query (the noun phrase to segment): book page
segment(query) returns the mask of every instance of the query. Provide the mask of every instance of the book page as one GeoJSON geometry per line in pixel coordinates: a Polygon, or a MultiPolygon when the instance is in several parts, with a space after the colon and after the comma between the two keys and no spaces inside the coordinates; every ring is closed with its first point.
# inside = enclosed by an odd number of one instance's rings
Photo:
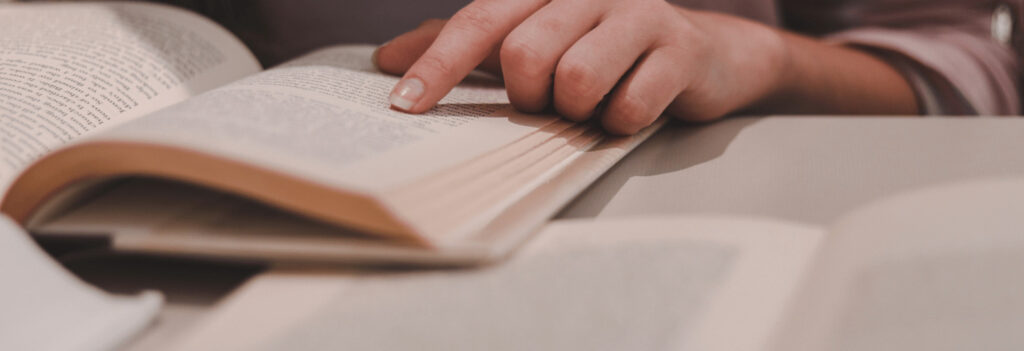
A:
{"type": "Polygon", "coordinates": [[[213,22],[182,10],[166,6],[136,3],[7,4],[0,7],[0,87],[0,195],[22,168],[48,152],[85,136],[184,100],[190,96],[259,71],[259,65],[243,44],[213,22]]]}
{"type": "Polygon", "coordinates": [[[280,267],[247,283],[176,349],[259,350],[332,349],[547,350],[749,349],[763,345],[816,247],[821,232],[814,228],[781,222],[712,217],[654,218],[621,219],[614,221],[565,221],[552,223],[514,257],[503,264],[468,270],[322,270],[280,267]]]}
{"type": "Polygon", "coordinates": [[[823,247],[820,257],[785,333],[780,335],[779,350],[1009,350],[1024,347],[1024,282],[1024,178],[988,179],[931,188],[895,196],[864,208],[838,222],[823,247]]]}
{"type": "Polygon", "coordinates": [[[0,312],[0,350],[111,350],[127,341],[149,324],[158,311],[163,300],[159,292],[149,291],[133,296],[117,296],[108,294],[83,282],[62,267],[34,243],[24,231],[6,217],[0,215],[0,312]]]}
{"type": "Polygon", "coordinates": [[[126,180],[107,186],[104,192],[89,201],[49,221],[32,227],[33,234],[42,237],[107,237],[112,248],[117,251],[139,252],[264,262],[311,262],[319,264],[357,264],[401,262],[405,264],[444,266],[481,260],[490,252],[474,245],[467,245],[446,250],[427,250],[399,240],[390,240],[309,219],[244,198],[192,185],[147,178],[126,180]]]}
{"type": "Polygon", "coordinates": [[[383,189],[397,186],[461,163],[507,144],[557,120],[555,116],[533,116],[517,113],[510,106],[500,82],[480,77],[471,78],[455,89],[433,110],[423,115],[412,115],[390,110],[387,95],[399,78],[376,72],[370,61],[373,46],[353,46],[324,49],[248,78],[202,95],[174,107],[125,125],[101,136],[105,140],[128,140],[184,147],[243,161],[349,189],[383,189]]]}

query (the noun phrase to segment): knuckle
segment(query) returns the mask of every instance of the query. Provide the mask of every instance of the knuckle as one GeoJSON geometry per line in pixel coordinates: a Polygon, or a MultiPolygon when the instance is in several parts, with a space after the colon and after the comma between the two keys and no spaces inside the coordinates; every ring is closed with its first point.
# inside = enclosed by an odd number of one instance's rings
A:
{"type": "Polygon", "coordinates": [[[533,47],[530,43],[525,40],[509,36],[501,46],[499,54],[503,67],[509,70],[505,74],[513,73],[529,77],[537,77],[545,73],[542,68],[544,66],[542,57],[533,47]]]}
{"type": "Polygon", "coordinates": [[[687,63],[691,60],[695,50],[687,50],[680,46],[674,46],[669,46],[663,47],[658,49],[659,53],[664,55],[668,58],[673,62],[687,62],[687,63]]]}
{"type": "Polygon", "coordinates": [[[564,30],[567,24],[565,18],[551,18],[549,17],[540,19],[537,24],[539,28],[545,32],[550,33],[556,33],[560,32],[564,30]]]}
{"type": "Polygon", "coordinates": [[[463,29],[471,31],[488,31],[498,19],[486,6],[475,4],[473,4],[478,6],[468,6],[457,12],[449,22],[449,24],[459,26],[463,29]]]}
{"type": "Polygon", "coordinates": [[[709,35],[701,29],[697,28],[690,24],[686,24],[682,30],[673,31],[674,35],[668,38],[671,38],[665,47],[685,48],[684,52],[689,53],[686,58],[693,59],[698,59],[712,56],[714,45],[709,35]]]}
{"type": "Polygon", "coordinates": [[[661,18],[663,14],[670,13],[669,3],[665,1],[641,1],[631,5],[636,12],[649,18],[653,16],[661,18]]]}
{"type": "Polygon", "coordinates": [[[650,1],[635,1],[631,0],[620,4],[621,10],[618,14],[637,23],[641,23],[649,28],[667,28],[665,27],[672,24],[668,21],[675,12],[670,3],[664,0],[650,1]]]}
{"type": "Polygon", "coordinates": [[[600,77],[596,70],[588,64],[578,61],[564,61],[558,65],[556,72],[555,83],[556,89],[560,89],[567,99],[581,100],[593,99],[595,94],[597,96],[600,77]]]}

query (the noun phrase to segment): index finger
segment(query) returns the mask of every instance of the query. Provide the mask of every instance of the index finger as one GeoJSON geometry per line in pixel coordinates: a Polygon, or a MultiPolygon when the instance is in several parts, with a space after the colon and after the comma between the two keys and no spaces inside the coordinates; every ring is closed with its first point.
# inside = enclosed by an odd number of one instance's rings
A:
{"type": "Polygon", "coordinates": [[[413,113],[421,113],[430,109],[487,57],[515,27],[547,2],[546,0],[476,0],[456,13],[443,28],[437,38],[420,58],[412,65],[392,91],[389,98],[393,108],[413,113]]]}

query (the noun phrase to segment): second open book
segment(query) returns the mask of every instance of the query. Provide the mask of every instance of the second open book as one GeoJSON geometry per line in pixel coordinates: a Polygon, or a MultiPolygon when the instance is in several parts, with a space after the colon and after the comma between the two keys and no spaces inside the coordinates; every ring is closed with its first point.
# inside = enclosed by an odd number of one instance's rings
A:
{"type": "Polygon", "coordinates": [[[886,197],[850,212],[826,227],[769,218],[721,214],[650,216],[554,221],[512,259],[501,265],[474,270],[348,271],[283,268],[258,276],[234,293],[177,345],[179,350],[305,350],[345,348],[385,350],[432,349],[455,350],[938,350],[1020,349],[1024,342],[1019,331],[1024,322],[1024,216],[1024,178],[1014,177],[963,181],[886,197]]]}
{"type": "Polygon", "coordinates": [[[656,128],[652,127],[631,138],[609,138],[594,125],[572,123],[555,116],[520,115],[511,108],[499,81],[473,76],[449,94],[434,110],[424,115],[409,115],[388,109],[387,94],[398,78],[376,72],[370,61],[372,46],[327,48],[262,72],[250,53],[227,32],[195,14],[163,6],[127,3],[11,5],[0,9],[5,24],[32,30],[14,31],[0,49],[0,76],[17,94],[0,95],[0,100],[28,111],[10,115],[22,123],[4,124],[4,134],[17,136],[4,142],[9,177],[17,175],[3,199],[2,210],[38,234],[70,236],[109,234],[116,249],[234,257],[293,260],[376,260],[449,263],[481,262],[503,256],[656,128]],[[176,182],[217,189],[220,194],[176,182]],[[18,165],[40,158],[25,170],[18,165]],[[34,95],[35,103],[21,95],[34,95]]]}

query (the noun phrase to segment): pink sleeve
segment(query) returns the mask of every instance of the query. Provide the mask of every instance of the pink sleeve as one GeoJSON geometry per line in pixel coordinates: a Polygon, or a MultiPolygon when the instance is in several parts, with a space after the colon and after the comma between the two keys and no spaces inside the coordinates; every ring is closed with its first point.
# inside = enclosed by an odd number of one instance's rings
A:
{"type": "Polygon", "coordinates": [[[866,0],[865,2],[885,3],[890,6],[865,7],[885,10],[873,12],[862,12],[854,22],[844,28],[828,33],[824,37],[830,41],[872,49],[891,62],[906,75],[916,91],[926,114],[957,114],[1016,115],[1021,113],[1020,88],[1020,61],[1012,45],[1012,37],[998,37],[1007,30],[1019,33],[1019,21],[1011,27],[993,28],[993,22],[996,12],[1013,20],[1020,18],[1012,8],[1005,5],[980,1],[905,1],[866,0]]]}

